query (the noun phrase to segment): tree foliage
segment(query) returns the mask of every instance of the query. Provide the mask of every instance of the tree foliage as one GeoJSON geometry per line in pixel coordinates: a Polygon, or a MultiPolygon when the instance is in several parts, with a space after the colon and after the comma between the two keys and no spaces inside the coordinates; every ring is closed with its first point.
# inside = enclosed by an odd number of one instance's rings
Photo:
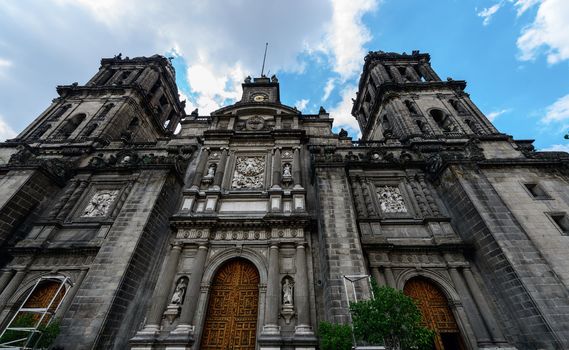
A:
{"type": "Polygon", "coordinates": [[[349,325],[329,323],[330,322],[321,322],[318,330],[320,341],[320,350],[348,350],[352,349],[352,339],[353,339],[351,327],[349,325]]]}
{"type": "Polygon", "coordinates": [[[413,300],[401,291],[387,287],[379,287],[373,280],[372,287],[374,297],[371,299],[352,303],[350,307],[352,314],[355,337],[370,344],[384,344],[387,349],[431,349],[434,332],[421,325],[421,313],[413,300]]]}

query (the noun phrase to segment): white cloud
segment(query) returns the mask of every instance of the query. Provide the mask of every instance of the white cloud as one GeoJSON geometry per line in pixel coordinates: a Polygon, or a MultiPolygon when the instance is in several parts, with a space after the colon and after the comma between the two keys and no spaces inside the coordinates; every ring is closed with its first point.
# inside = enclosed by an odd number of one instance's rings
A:
{"type": "Polygon", "coordinates": [[[486,116],[490,121],[494,121],[497,117],[503,114],[507,113],[511,111],[511,109],[501,109],[503,110],[499,110],[488,113],[486,116]]]}
{"type": "Polygon", "coordinates": [[[560,98],[546,109],[546,115],[540,120],[547,124],[554,122],[558,122],[565,121],[569,119],[569,94],[560,98]]]}
{"type": "Polygon", "coordinates": [[[333,70],[340,75],[341,80],[345,81],[360,72],[366,52],[364,45],[371,40],[372,37],[369,31],[362,22],[362,17],[367,13],[376,9],[378,5],[377,0],[331,0],[333,8],[332,19],[327,27],[327,34],[326,39],[322,47],[323,51],[331,52],[333,58],[333,70]]]}
{"type": "Polygon", "coordinates": [[[330,1],[312,0],[269,1],[255,0],[208,0],[175,0],[164,2],[149,0],[46,0],[38,2],[33,0],[22,0],[15,2],[3,2],[0,14],[0,36],[2,57],[18,57],[18,62],[11,67],[10,74],[18,77],[17,84],[8,85],[0,78],[0,96],[13,103],[0,103],[0,112],[7,117],[6,121],[17,128],[23,128],[48,105],[55,94],[54,87],[59,84],[67,84],[75,81],[84,82],[96,73],[100,57],[111,57],[121,51],[124,57],[147,56],[175,51],[175,55],[182,56],[193,76],[210,77],[211,81],[190,80],[192,91],[185,91],[203,115],[241,95],[240,84],[246,75],[259,75],[265,41],[269,43],[266,68],[273,73],[302,71],[305,67],[302,57],[307,47],[315,47],[326,36],[326,24],[332,20],[332,5],[330,1]],[[268,20],[271,25],[262,25],[268,20]],[[289,21],[294,17],[294,25],[289,21]]]}
{"type": "Polygon", "coordinates": [[[4,59],[0,57],[0,77],[3,77],[6,73],[9,68],[13,65],[12,61],[5,59],[4,59]]]}
{"type": "Polygon", "coordinates": [[[569,144],[554,144],[542,149],[538,150],[541,151],[550,151],[565,152],[569,152],[569,144]]]}
{"type": "Polygon", "coordinates": [[[324,94],[322,98],[322,100],[323,102],[327,100],[329,97],[335,86],[335,80],[334,78],[330,78],[327,82],[325,87],[324,90],[324,94]]]}
{"type": "Polygon", "coordinates": [[[353,138],[355,132],[357,138],[361,138],[361,133],[359,130],[359,126],[356,119],[351,115],[351,111],[353,106],[352,98],[355,98],[358,87],[354,85],[347,85],[341,92],[341,102],[329,112],[334,121],[334,127],[342,127],[347,128],[353,138]]]}
{"type": "MultiPolygon", "coordinates": [[[[533,6],[541,2],[543,0],[516,0],[514,4],[514,5],[517,9],[517,16],[520,16],[533,6]]],[[[515,0],[510,0],[510,2],[514,1],[515,0]]]]}
{"type": "Polygon", "coordinates": [[[486,26],[490,23],[492,16],[501,8],[502,4],[501,2],[500,2],[488,8],[485,8],[477,13],[478,16],[483,18],[483,25],[486,26]]]}
{"type": "Polygon", "coordinates": [[[14,138],[17,134],[4,120],[4,119],[1,115],[0,118],[0,142],[2,142],[6,140],[7,139],[14,138]]]}
{"type": "Polygon", "coordinates": [[[309,101],[308,99],[301,99],[295,103],[295,106],[298,110],[303,111],[306,107],[309,101]]]}
{"type": "MultiPolygon", "coordinates": [[[[524,29],[517,41],[517,45],[520,51],[520,59],[526,61],[534,59],[541,53],[544,48],[547,56],[547,61],[552,64],[569,59],[569,28],[569,1],[565,0],[544,0],[540,5],[535,19],[533,23],[524,29]]],[[[522,9],[526,9],[533,5],[535,1],[525,1],[526,5],[518,7],[518,11],[522,9]]]]}

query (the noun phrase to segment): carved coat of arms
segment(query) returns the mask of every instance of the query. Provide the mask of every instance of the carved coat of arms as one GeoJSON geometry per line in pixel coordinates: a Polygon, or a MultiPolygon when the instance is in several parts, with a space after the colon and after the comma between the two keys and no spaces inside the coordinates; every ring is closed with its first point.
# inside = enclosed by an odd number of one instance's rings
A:
{"type": "Polygon", "coordinates": [[[236,166],[232,182],[232,188],[237,189],[258,189],[263,187],[264,183],[265,161],[264,157],[237,157],[236,166]]]}

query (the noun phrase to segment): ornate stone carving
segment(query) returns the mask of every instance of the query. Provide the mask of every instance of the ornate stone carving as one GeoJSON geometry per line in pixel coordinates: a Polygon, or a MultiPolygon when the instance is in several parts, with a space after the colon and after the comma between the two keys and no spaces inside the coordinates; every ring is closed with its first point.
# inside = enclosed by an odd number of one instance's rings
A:
{"type": "Polygon", "coordinates": [[[83,212],[82,217],[103,217],[109,215],[109,210],[112,204],[116,198],[119,192],[118,190],[100,190],[95,193],[85,208],[83,212]]]}
{"type": "Polygon", "coordinates": [[[249,130],[262,130],[265,124],[264,119],[258,116],[255,116],[248,119],[247,118],[246,125],[246,129],[249,130]]]}
{"type": "Polygon", "coordinates": [[[176,288],[172,297],[171,300],[170,304],[181,305],[183,302],[185,294],[187,287],[187,283],[188,283],[187,279],[183,277],[178,282],[176,286],[176,288]]]}
{"type": "Polygon", "coordinates": [[[282,286],[282,297],[281,316],[285,321],[286,324],[290,324],[291,319],[295,316],[294,308],[294,298],[293,300],[294,292],[294,282],[291,276],[285,276],[281,282],[282,286]]]}
{"type": "Polygon", "coordinates": [[[290,278],[285,278],[283,282],[282,291],[283,297],[283,305],[293,305],[293,287],[294,285],[290,278]]]}
{"type": "Polygon", "coordinates": [[[377,192],[380,203],[381,210],[385,213],[407,213],[407,209],[402,195],[398,187],[394,186],[377,186],[377,192]]]}
{"type": "Polygon", "coordinates": [[[237,157],[236,166],[232,182],[232,188],[237,189],[258,189],[263,187],[264,183],[265,160],[264,157],[258,157],[245,156],[241,157],[237,157]]]}

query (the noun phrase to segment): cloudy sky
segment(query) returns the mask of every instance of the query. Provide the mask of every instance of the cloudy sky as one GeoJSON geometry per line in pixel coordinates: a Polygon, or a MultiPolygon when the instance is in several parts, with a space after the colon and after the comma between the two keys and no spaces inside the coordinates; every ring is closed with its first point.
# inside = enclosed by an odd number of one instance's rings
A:
{"type": "Polygon", "coordinates": [[[406,52],[417,50],[431,53],[433,65],[441,77],[467,80],[471,97],[500,130],[520,139],[534,138],[538,148],[569,150],[569,142],[562,138],[569,129],[569,0],[295,0],[279,1],[255,0],[178,0],[172,1],[124,0],[0,0],[0,139],[14,137],[56,98],[55,85],[75,82],[84,83],[98,70],[100,57],[111,57],[120,52],[125,56],[149,56],[156,53],[174,57],[178,85],[190,111],[198,106],[201,114],[207,114],[219,107],[233,102],[240,94],[240,85],[244,77],[259,75],[265,41],[270,43],[266,68],[279,77],[283,103],[297,107],[305,113],[316,113],[322,104],[335,118],[335,128],[344,127],[356,138],[359,133],[355,120],[349,112],[365,54],[371,50],[406,52]]]}

